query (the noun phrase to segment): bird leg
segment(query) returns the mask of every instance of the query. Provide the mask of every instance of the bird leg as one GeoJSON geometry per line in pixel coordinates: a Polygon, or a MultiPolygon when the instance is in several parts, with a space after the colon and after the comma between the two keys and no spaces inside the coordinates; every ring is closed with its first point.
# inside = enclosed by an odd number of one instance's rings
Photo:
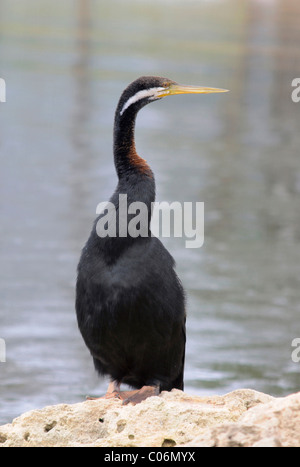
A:
{"type": "Polygon", "coordinates": [[[123,394],[122,395],[123,405],[127,405],[131,402],[134,406],[135,405],[145,400],[149,397],[155,396],[159,396],[160,390],[159,386],[143,386],[140,390],[131,391],[127,392],[132,394],[125,398],[127,399],[123,399],[123,395],[124,394],[125,396],[125,391],[123,394]]]}
{"type": "Polygon", "coordinates": [[[91,397],[89,396],[85,399],[90,400],[107,399],[116,398],[121,399],[120,384],[115,381],[111,381],[113,382],[110,382],[106,393],[104,396],[100,397],[91,397]]]}
{"type": "Polygon", "coordinates": [[[105,399],[116,398],[120,399],[120,383],[115,382],[117,381],[114,381],[110,382],[106,393],[104,397],[105,399]]]}
{"type": "Polygon", "coordinates": [[[159,395],[160,391],[159,386],[144,386],[140,389],[128,391],[120,391],[120,384],[115,381],[111,381],[109,385],[107,391],[105,395],[101,397],[91,397],[89,396],[85,399],[89,400],[110,399],[118,399],[123,401],[123,405],[127,405],[130,403],[136,405],[149,397],[159,395]]]}

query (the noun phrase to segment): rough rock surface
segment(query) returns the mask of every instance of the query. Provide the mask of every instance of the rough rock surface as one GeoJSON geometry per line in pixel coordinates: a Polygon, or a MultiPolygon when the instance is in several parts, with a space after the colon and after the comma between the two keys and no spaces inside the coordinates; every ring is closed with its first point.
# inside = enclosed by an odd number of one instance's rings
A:
{"type": "Polygon", "coordinates": [[[15,419],[12,423],[0,427],[0,447],[70,447],[83,446],[87,447],[106,446],[112,447],[147,446],[153,447],[190,446],[245,446],[300,446],[300,393],[282,398],[275,398],[249,389],[240,389],[223,396],[202,397],[190,396],[178,390],[152,397],[137,405],[122,406],[122,402],[118,400],[90,400],[71,405],[62,404],[28,412],[15,419]]]}

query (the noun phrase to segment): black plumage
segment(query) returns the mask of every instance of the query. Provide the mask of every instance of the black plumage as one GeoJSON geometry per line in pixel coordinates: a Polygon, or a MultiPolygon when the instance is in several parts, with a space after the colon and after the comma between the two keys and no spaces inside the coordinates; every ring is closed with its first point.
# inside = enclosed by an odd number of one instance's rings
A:
{"type": "MultiPolygon", "coordinates": [[[[114,383],[113,390],[119,389],[120,383],[126,383],[137,389],[149,386],[169,391],[173,388],[183,389],[184,385],[183,381],[186,337],[185,328],[185,296],[184,291],[174,269],[174,260],[158,238],[151,236],[148,221],[148,235],[142,237],[120,236],[119,224],[117,222],[115,237],[100,238],[97,231],[97,224],[103,213],[95,221],[91,234],[83,250],[78,267],[76,298],[76,309],[79,328],[85,342],[93,357],[96,370],[102,375],[108,375],[114,383]]],[[[153,174],[147,163],[136,154],[134,136],[135,120],[138,111],[145,105],[166,95],[180,93],[180,86],[168,79],[157,77],[142,77],[130,84],[122,95],[116,110],[114,129],[114,160],[118,177],[118,185],[110,200],[118,211],[120,194],[127,195],[127,203],[142,202],[148,207],[146,223],[151,217],[151,204],[155,199],[155,183],[153,174]]],[[[201,92],[193,90],[188,91],[184,86],[182,92],[201,92]]],[[[128,224],[133,216],[128,215],[128,224]]]]}

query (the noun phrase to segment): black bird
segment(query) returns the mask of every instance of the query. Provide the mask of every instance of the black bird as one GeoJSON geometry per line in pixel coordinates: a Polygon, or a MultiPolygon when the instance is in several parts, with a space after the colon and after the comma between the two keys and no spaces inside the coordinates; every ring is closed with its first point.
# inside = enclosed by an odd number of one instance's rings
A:
{"type": "MultiPolygon", "coordinates": [[[[111,382],[105,397],[118,397],[128,402],[136,403],[151,395],[177,388],[183,390],[184,386],[183,382],[186,338],[185,327],[185,296],[183,288],[174,270],[174,260],[158,238],[152,236],[150,231],[151,205],[155,200],[155,183],[153,174],[147,163],[136,152],[134,136],[136,113],[147,104],[166,96],[185,93],[200,93],[223,92],[224,90],[212,88],[184,86],[165,78],[149,76],[140,78],[130,84],[122,94],[115,113],[114,132],[114,160],[118,178],[118,185],[110,200],[111,206],[115,207],[116,213],[120,210],[120,195],[127,195],[127,205],[139,201],[147,207],[146,214],[142,220],[146,226],[146,235],[130,235],[128,231],[124,233],[124,226],[118,216],[110,219],[116,220],[114,236],[99,232],[99,221],[109,214],[105,209],[96,220],[89,238],[83,250],[79,264],[76,291],[76,310],[79,328],[85,342],[92,355],[95,367],[100,375],[109,375],[111,382]],[[138,390],[120,393],[120,383],[125,383],[138,390]]],[[[124,221],[126,230],[133,217],[131,213],[124,221]]]]}

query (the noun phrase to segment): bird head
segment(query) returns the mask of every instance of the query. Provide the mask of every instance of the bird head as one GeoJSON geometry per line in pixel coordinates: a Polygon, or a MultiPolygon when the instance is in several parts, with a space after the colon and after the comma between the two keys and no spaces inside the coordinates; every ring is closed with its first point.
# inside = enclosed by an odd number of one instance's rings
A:
{"type": "Polygon", "coordinates": [[[149,103],[167,96],[182,94],[202,94],[226,92],[228,90],[223,89],[199,86],[195,86],[181,85],[167,78],[152,76],[143,76],[132,82],[124,91],[119,102],[117,111],[120,117],[125,114],[128,109],[132,110],[136,113],[142,107],[149,103]]]}

